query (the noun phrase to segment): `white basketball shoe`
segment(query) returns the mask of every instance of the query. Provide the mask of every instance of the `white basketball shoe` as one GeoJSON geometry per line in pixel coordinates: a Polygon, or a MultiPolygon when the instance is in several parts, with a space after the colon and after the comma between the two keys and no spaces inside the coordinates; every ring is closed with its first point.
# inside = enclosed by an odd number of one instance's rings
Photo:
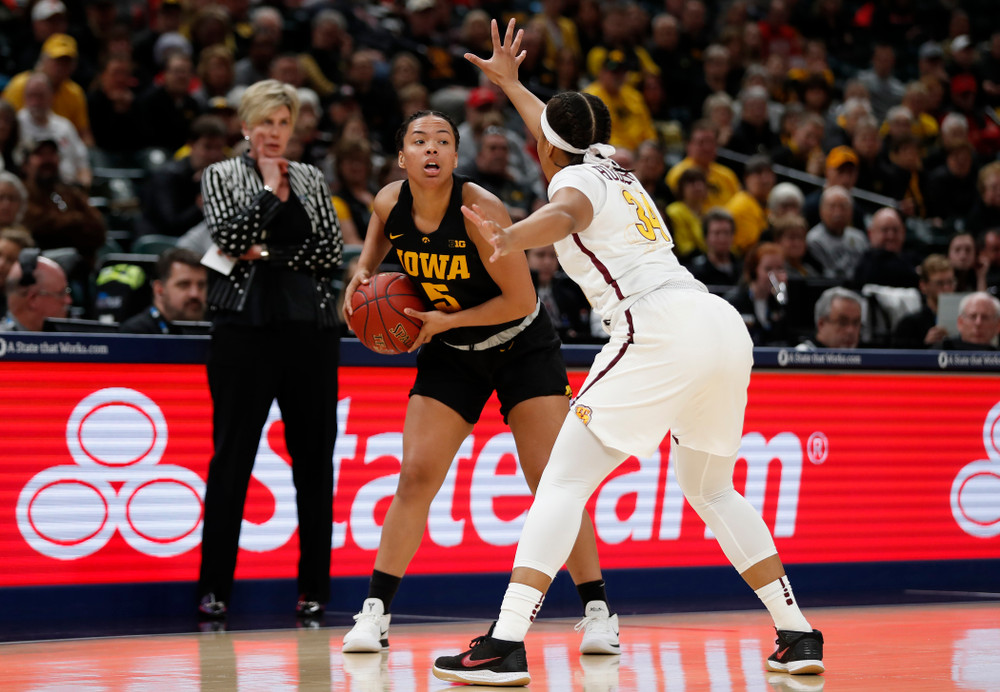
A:
{"type": "Polygon", "coordinates": [[[585,617],[574,626],[576,631],[583,630],[583,637],[579,648],[581,654],[620,654],[618,616],[610,614],[607,604],[602,601],[589,601],[585,608],[585,617]]]}
{"type": "Polygon", "coordinates": [[[351,630],[343,637],[342,651],[346,653],[378,653],[389,648],[388,631],[391,615],[385,614],[383,602],[377,598],[369,598],[364,601],[362,610],[354,616],[355,624],[351,630]]]}

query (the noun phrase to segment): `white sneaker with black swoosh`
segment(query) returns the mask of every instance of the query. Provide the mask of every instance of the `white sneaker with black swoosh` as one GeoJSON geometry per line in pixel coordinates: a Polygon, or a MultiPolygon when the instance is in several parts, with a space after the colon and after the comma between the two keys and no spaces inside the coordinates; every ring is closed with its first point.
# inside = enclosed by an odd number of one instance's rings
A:
{"type": "Polygon", "coordinates": [[[343,638],[342,652],[349,653],[378,653],[389,648],[388,631],[391,615],[384,612],[383,602],[377,598],[369,598],[364,601],[362,610],[354,616],[355,624],[352,628],[343,638]]]}
{"type": "Polygon", "coordinates": [[[607,604],[603,601],[589,601],[585,608],[585,617],[574,626],[576,631],[584,630],[579,651],[583,654],[604,654],[611,655],[620,654],[618,616],[610,614],[607,604]]]}

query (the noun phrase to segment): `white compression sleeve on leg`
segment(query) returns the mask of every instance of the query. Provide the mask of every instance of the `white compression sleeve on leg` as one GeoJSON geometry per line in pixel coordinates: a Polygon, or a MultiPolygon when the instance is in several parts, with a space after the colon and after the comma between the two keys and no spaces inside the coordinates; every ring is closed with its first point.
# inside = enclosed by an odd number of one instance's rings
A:
{"type": "Polygon", "coordinates": [[[687,500],[714,534],[727,558],[741,574],[758,562],[777,553],[771,533],[763,519],[746,498],[734,489],[732,478],[737,455],[725,457],[683,447],[678,445],[675,450],[675,476],[687,500]]]}
{"type": "Polygon", "coordinates": [[[581,516],[588,499],[603,479],[629,456],[625,453],[607,447],[571,412],[564,423],[555,443],[548,463],[542,475],[532,504],[523,527],[514,562],[514,567],[525,567],[537,570],[553,578],[568,558],[579,532],[581,516]]]}

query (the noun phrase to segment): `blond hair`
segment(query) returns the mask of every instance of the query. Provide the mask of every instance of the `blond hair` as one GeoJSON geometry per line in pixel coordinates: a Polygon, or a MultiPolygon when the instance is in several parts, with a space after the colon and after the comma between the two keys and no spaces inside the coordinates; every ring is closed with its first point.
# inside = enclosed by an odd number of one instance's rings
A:
{"type": "Polygon", "coordinates": [[[268,79],[254,83],[243,92],[238,112],[238,116],[243,123],[252,126],[259,123],[276,110],[283,106],[288,107],[290,113],[291,123],[294,126],[298,116],[300,104],[296,88],[289,84],[273,79],[268,79]]]}

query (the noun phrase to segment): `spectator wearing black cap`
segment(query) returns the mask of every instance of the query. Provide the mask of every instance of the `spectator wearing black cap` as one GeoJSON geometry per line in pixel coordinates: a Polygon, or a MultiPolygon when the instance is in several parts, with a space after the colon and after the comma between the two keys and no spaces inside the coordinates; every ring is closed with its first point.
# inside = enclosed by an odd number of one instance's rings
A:
{"type": "Polygon", "coordinates": [[[38,246],[43,249],[66,247],[75,247],[91,264],[95,258],[96,250],[104,244],[106,235],[106,224],[99,211],[90,204],[88,196],[80,188],[61,182],[59,174],[60,151],[58,143],[52,140],[25,143],[26,157],[23,166],[25,186],[28,191],[28,205],[23,221],[24,226],[29,230],[38,246]]]}
{"type": "Polygon", "coordinates": [[[40,256],[37,248],[25,248],[19,255],[17,263],[11,267],[6,277],[5,290],[7,298],[7,313],[0,322],[0,332],[20,331],[25,332],[41,332],[46,318],[66,318],[71,300],[67,277],[60,265],[51,259],[40,256]]]}

